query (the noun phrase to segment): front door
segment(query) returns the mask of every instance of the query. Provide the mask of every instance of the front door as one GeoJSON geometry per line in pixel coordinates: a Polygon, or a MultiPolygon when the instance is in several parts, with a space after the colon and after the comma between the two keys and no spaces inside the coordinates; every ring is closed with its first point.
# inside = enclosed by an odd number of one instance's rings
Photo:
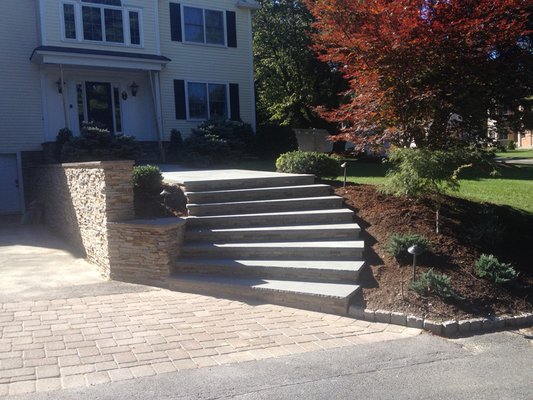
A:
{"type": "Polygon", "coordinates": [[[115,132],[113,114],[113,101],[111,87],[111,83],[101,82],[85,82],[86,95],[87,113],[88,121],[98,123],[111,132],[115,132]]]}

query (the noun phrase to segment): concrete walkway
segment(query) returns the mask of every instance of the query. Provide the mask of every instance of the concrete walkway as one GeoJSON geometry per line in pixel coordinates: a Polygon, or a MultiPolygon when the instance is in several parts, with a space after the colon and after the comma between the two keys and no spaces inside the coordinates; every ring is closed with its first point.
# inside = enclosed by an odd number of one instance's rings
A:
{"type": "Polygon", "coordinates": [[[71,254],[62,243],[43,228],[29,228],[1,220],[0,225],[0,271],[2,275],[0,305],[0,396],[82,387],[198,368],[272,358],[282,356],[412,337],[420,334],[419,330],[391,325],[365,322],[347,318],[265,304],[257,305],[116,282],[101,282],[89,264],[71,254]]]}

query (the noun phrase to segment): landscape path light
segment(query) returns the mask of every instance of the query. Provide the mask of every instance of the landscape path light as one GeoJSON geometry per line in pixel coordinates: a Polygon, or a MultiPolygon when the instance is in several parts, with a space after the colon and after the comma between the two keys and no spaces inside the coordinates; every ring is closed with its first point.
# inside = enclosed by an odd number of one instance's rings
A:
{"type": "Polygon", "coordinates": [[[416,244],[414,245],[409,247],[407,251],[411,254],[413,255],[413,282],[415,281],[416,277],[416,262],[417,256],[423,253],[424,252],[424,248],[423,247],[416,244]]]}
{"type": "Polygon", "coordinates": [[[344,171],[343,176],[344,174],[343,185],[344,190],[346,186],[347,174],[347,162],[345,162],[341,164],[341,169],[342,167],[344,171]]]}
{"type": "Polygon", "coordinates": [[[160,196],[162,196],[164,200],[164,203],[165,207],[167,206],[166,201],[167,196],[171,193],[165,190],[163,190],[160,192],[160,196]]]}

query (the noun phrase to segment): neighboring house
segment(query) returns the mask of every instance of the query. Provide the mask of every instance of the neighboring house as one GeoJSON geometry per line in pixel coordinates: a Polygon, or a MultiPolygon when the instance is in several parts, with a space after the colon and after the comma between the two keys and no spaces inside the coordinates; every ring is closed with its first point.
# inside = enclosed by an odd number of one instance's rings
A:
{"type": "Polygon", "coordinates": [[[58,131],[66,126],[79,136],[81,121],[95,120],[116,133],[132,135],[147,146],[168,140],[171,129],[176,128],[185,136],[202,121],[214,116],[245,121],[255,127],[251,14],[258,6],[253,0],[185,0],[178,3],[166,0],[2,0],[0,18],[0,48],[2,59],[0,66],[0,185],[0,214],[23,211],[22,169],[24,164],[39,158],[42,143],[54,142],[58,131]]]}
{"type": "MultiPolygon", "coordinates": [[[[515,111],[507,109],[497,109],[490,112],[487,124],[489,137],[496,140],[502,145],[507,146],[512,141],[517,148],[533,148],[533,131],[530,129],[513,127],[513,124],[508,123],[510,117],[516,116],[515,111]]],[[[517,110],[522,114],[522,118],[526,118],[530,120],[533,113],[533,107],[528,104],[526,111],[522,105],[517,110]]]]}

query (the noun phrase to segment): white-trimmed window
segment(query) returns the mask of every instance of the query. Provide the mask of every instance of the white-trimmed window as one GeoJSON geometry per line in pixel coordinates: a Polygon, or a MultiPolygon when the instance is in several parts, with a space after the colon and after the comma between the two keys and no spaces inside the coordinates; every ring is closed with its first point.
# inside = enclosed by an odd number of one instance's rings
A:
{"type": "Polygon", "coordinates": [[[196,120],[217,119],[228,119],[228,93],[227,84],[215,83],[191,82],[187,82],[187,93],[188,115],[188,119],[196,120]]]}
{"type": "Polygon", "coordinates": [[[223,11],[184,6],[183,9],[183,20],[184,38],[186,42],[220,45],[224,46],[226,43],[226,39],[225,16],[223,11]]]}
{"type": "Polygon", "coordinates": [[[122,6],[122,0],[80,0],[76,2],[73,1],[63,2],[61,7],[62,15],[62,20],[63,36],[65,40],[72,40],[96,42],[115,44],[122,44],[136,46],[142,46],[142,16],[140,10],[122,6]]]}

